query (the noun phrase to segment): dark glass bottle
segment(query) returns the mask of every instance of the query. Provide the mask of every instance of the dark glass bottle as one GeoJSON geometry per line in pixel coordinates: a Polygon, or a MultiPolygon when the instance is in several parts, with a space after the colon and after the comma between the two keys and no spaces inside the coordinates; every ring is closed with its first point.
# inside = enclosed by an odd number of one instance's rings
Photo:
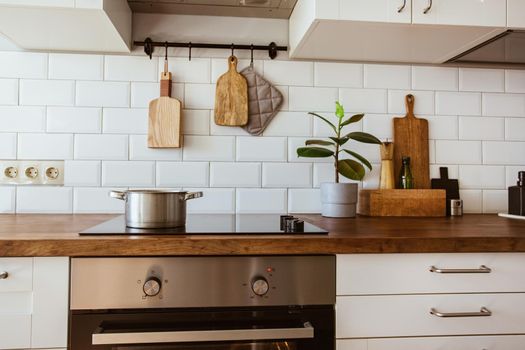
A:
{"type": "Polygon", "coordinates": [[[512,186],[508,188],[508,210],[509,214],[514,215],[518,215],[525,216],[525,171],[519,171],[517,186],[512,186]]]}
{"type": "Polygon", "coordinates": [[[399,175],[399,179],[398,188],[403,189],[413,189],[414,187],[410,164],[410,157],[402,157],[402,166],[401,171],[399,175]]]}

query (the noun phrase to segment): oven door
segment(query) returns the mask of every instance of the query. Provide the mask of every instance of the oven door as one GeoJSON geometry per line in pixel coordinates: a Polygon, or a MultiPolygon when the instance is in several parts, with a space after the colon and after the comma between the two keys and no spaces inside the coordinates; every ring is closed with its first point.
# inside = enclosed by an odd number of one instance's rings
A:
{"type": "Polygon", "coordinates": [[[328,308],[298,309],[218,310],[166,311],[119,312],[97,313],[73,312],[71,316],[70,349],[75,350],[100,349],[107,350],[261,350],[334,350],[334,318],[333,307],[328,308]]]}

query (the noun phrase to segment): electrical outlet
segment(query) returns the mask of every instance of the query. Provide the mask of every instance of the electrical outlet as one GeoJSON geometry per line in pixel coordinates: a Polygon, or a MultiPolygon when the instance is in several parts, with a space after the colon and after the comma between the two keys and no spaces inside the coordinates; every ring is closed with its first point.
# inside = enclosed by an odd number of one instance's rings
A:
{"type": "Polygon", "coordinates": [[[0,184],[25,185],[64,185],[64,161],[47,161],[43,160],[35,161],[28,160],[16,161],[7,160],[5,161],[0,161],[0,184]]]}

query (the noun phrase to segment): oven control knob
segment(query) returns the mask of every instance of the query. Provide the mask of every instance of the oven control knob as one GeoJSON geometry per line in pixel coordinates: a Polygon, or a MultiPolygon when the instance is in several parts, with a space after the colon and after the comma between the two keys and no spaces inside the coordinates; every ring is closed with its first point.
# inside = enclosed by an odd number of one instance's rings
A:
{"type": "Polygon", "coordinates": [[[269,284],[267,280],[263,277],[257,277],[253,279],[252,284],[252,290],[256,295],[261,296],[262,296],[266,295],[269,289],[269,284]]]}
{"type": "Polygon", "coordinates": [[[161,282],[158,278],[154,277],[149,277],[145,282],[143,286],[143,291],[145,295],[151,297],[155,296],[159,294],[161,289],[161,282]]]}

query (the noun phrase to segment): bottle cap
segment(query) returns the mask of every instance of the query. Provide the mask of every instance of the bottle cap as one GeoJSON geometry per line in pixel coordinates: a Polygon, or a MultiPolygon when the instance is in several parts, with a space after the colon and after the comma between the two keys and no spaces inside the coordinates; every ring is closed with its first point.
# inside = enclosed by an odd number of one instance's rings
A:
{"type": "Polygon", "coordinates": [[[520,171],[518,174],[518,186],[525,186],[525,171],[520,171]]]}
{"type": "Polygon", "coordinates": [[[403,164],[407,164],[410,163],[410,157],[404,156],[402,158],[402,162],[403,164]]]}

